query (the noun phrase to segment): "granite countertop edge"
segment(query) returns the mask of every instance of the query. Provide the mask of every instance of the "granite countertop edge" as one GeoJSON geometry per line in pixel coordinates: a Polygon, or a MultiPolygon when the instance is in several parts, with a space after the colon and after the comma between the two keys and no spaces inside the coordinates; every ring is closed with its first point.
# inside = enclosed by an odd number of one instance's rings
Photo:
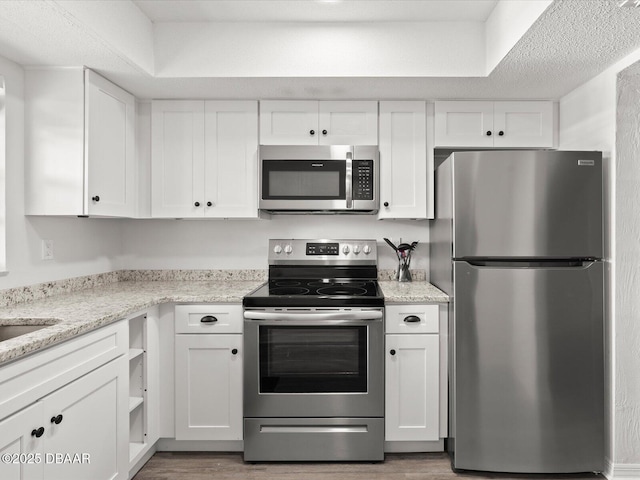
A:
{"type": "MultiPolygon", "coordinates": [[[[167,281],[122,281],[8,306],[0,308],[0,325],[50,325],[42,329],[0,343],[0,366],[46,348],[107,325],[159,304],[168,303],[242,303],[242,298],[263,284],[262,280],[171,280],[167,281]]],[[[379,281],[380,287],[385,296],[385,303],[419,303],[448,302],[448,296],[426,281],[403,283],[392,281],[379,281]]]]}

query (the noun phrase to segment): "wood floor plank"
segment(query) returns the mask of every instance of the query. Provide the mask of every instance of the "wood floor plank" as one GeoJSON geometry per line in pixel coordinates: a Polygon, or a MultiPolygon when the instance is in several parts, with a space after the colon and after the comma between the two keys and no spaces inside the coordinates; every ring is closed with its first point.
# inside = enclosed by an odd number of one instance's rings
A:
{"type": "Polygon", "coordinates": [[[538,480],[604,480],[602,475],[566,475],[543,477],[539,475],[510,477],[506,475],[494,474],[481,475],[468,473],[456,473],[452,471],[449,456],[445,453],[391,454],[385,455],[385,462],[379,463],[244,463],[241,453],[183,452],[161,452],[155,454],[147,464],[139,471],[133,480],[321,480],[472,480],[495,479],[504,480],[528,478],[538,480]]]}

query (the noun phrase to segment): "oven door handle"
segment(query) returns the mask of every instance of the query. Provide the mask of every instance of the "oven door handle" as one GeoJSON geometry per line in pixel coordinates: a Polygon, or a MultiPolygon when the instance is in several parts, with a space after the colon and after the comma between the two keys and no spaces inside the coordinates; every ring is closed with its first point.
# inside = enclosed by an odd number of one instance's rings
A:
{"type": "Polygon", "coordinates": [[[302,312],[298,313],[282,312],[244,311],[244,318],[250,320],[269,320],[292,321],[321,321],[340,320],[344,321],[365,320],[378,320],[383,318],[383,311],[373,310],[371,311],[333,312],[327,313],[313,313],[302,312]]]}

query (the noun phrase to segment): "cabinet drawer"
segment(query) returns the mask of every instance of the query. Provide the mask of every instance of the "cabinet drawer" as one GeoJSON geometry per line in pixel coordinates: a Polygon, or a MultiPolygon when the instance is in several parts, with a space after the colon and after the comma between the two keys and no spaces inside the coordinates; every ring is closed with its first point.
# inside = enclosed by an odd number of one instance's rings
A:
{"type": "Polygon", "coordinates": [[[177,305],[175,308],[175,333],[242,333],[243,329],[242,305],[177,305]]]}
{"type": "Polygon", "coordinates": [[[18,410],[58,388],[72,381],[123,354],[128,351],[128,328],[126,322],[120,321],[53,346],[10,364],[0,369],[0,419],[18,410]]]}
{"type": "Polygon", "coordinates": [[[438,305],[409,305],[394,305],[385,307],[385,323],[386,333],[439,333],[439,328],[438,305]]]}

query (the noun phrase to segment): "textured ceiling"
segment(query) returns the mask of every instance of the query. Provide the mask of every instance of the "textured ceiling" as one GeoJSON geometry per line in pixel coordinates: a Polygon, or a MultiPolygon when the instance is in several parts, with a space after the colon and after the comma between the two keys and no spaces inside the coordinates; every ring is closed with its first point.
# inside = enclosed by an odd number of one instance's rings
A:
{"type": "Polygon", "coordinates": [[[273,21],[319,22],[366,21],[486,21],[498,0],[358,0],[338,1],[314,0],[134,0],[135,4],[154,22],[183,22],[206,21],[211,22],[230,21],[234,22],[273,21]]]}
{"type": "Polygon", "coordinates": [[[14,2],[3,0],[0,4],[0,55],[26,65],[87,65],[95,69],[141,98],[308,98],[399,99],[488,98],[557,99],[599,73],[620,59],[640,48],[640,8],[618,8],[615,0],[556,0],[512,49],[488,77],[464,78],[267,78],[166,79],[153,78],[73,20],[64,15],[54,2],[14,2]]]}

